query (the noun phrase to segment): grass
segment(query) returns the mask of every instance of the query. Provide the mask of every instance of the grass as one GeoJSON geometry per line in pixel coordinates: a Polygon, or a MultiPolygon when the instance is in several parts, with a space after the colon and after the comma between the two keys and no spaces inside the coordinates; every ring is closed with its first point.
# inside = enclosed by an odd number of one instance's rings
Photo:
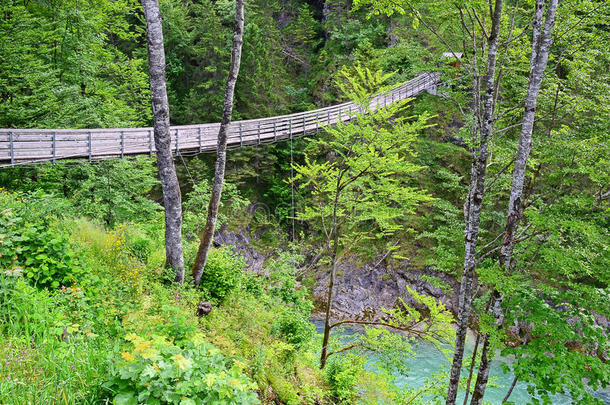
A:
{"type": "Polygon", "coordinates": [[[187,285],[179,286],[166,282],[164,278],[162,240],[151,236],[137,225],[122,226],[110,231],[88,220],[72,219],[60,224],[71,229],[71,239],[86,276],[76,284],[51,292],[30,287],[23,278],[0,273],[0,299],[4,299],[0,314],[0,337],[4,343],[0,348],[0,404],[83,404],[106,403],[112,395],[102,385],[111,378],[110,359],[119,357],[126,343],[124,337],[131,331],[143,336],[162,335],[174,341],[186,340],[195,333],[203,333],[206,341],[218,347],[224,355],[233,358],[257,384],[259,396],[263,403],[271,403],[277,399],[290,403],[315,403],[323,398],[326,390],[323,376],[316,368],[314,350],[300,350],[273,334],[272,327],[279,309],[289,307],[277,298],[264,293],[256,298],[245,292],[235,291],[205,319],[196,318],[194,309],[198,301],[207,299],[205,292],[187,285]],[[146,240],[146,256],[134,254],[133,246],[141,248],[146,240]]]}

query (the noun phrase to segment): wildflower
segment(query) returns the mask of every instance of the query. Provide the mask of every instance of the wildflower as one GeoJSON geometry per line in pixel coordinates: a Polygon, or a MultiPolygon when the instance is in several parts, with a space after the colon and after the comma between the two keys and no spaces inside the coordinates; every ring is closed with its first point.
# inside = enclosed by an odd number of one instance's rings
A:
{"type": "Polygon", "coordinates": [[[128,352],[123,352],[122,354],[121,352],[121,357],[125,360],[129,362],[135,360],[135,356],[132,354],[128,352]]]}

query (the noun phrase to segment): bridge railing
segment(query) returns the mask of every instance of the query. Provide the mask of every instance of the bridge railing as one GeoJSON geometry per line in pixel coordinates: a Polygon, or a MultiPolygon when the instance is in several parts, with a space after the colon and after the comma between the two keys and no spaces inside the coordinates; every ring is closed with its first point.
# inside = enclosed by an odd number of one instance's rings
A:
{"type": "MultiPolygon", "coordinates": [[[[93,160],[137,154],[145,154],[154,155],[156,151],[152,127],[140,128],[92,129],[0,129],[0,167],[29,163],[50,161],[54,162],[61,159],[82,158],[93,160]]],[[[228,133],[228,147],[236,147],[268,143],[316,131],[322,126],[350,120],[360,108],[353,103],[350,102],[305,112],[273,117],[231,122],[228,133]]],[[[172,151],[210,152],[216,150],[219,123],[195,125],[172,126],[170,130],[172,151]]],[[[424,73],[409,81],[384,93],[372,97],[369,107],[373,110],[416,95],[428,89],[439,81],[440,73],[424,73]]]]}

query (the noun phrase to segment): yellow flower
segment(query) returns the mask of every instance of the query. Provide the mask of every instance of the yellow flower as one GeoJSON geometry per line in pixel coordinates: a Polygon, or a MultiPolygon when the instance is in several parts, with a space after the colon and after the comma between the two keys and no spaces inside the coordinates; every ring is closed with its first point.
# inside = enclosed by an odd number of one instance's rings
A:
{"type": "Polygon", "coordinates": [[[135,360],[135,356],[132,354],[128,352],[123,352],[122,354],[121,352],[121,357],[125,360],[129,362],[135,360]]]}
{"type": "Polygon", "coordinates": [[[125,340],[130,341],[134,341],[138,337],[134,332],[130,333],[125,336],[125,340]]]}
{"type": "Polygon", "coordinates": [[[134,351],[135,354],[140,353],[145,351],[151,344],[151,342],[149,341],[145,341],[135,346],[134,351]]]}
{"type": "Polygon", "coordinates": [[[185,358],[183,355],[179,354],[171,357],[176,363],[176,364],[180,369],[184,370],[188,367],[190,366],[190,360],[185,358]]]}

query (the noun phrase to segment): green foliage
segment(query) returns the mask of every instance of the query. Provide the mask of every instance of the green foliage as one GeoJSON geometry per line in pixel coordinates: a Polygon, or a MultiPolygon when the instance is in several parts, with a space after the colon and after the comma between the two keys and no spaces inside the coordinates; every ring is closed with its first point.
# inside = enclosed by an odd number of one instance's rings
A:
{"type": "MultiPolygon", "coordinates": [[[[134,159],[116,160],[107,160],[93,164],[74,165],[69,163],[61,163],[54,165],[45,165],[35,168],[18,168],[5,170],[0,175],[0,185],[10,190],[27,190],[51,194],[44,198],[47,202],[52,197],[75,215],[86,216],[100,221],[111,228],[120,222],[149,220],[163,207],[150,199],[149,195],[155,186],[159,185],[156,175],[156,166],[153,159],[145,157],[139,157],[134,159]]],[[[59,212],[60,207],[54,209],[59,212]]]]}
{"type": "MultiPolygon", "coordinates": [[[[205,179],[193,186],[193,188],[185,197],[183,208],[184,223],[183,228],[186,235],[190,236],[200,235],[203,230],[207,216],[208,203],[211,196],[211,186],[205,179]]],[[[218,218],[218,228],[227,223],[228,217],[237,216],[248,205],[249,201],[242,196],[240,192],[234,184],[228,182],[223,185],[223,191],[220,204],[220,212],[218,218]]]]}
{"type": "Polygon", "coordinates": [[[222,302],[233,292],[240,289],[244,285],[245,275],[245,263],[241,257],[231,251],[230,246],[225,248],[215,249],[211,251],[204,270],[200,285],[215,301],[222,302]]]}
{"type": "Polygon", "coordinates": [[[276,259],[267,264],[266,269],[269,273],[269,280],[266,289],[268,293],[281,299],[284,303],[293,305],[296,311],[307,316],[312,311],[313,307],[309,299],[309,293],[306,287],[298,284],[296,280],[297,264],[303,262],[303,257],[290,252],[280,252],[276,259]]]}
{"type": "Polygon", "coordinates": [[[183,348],[176,346],[160,336],[152,336],[151,341],[133,334],[125,337],[131,344],[128,350],[121,353],[122,360],[115,358],[111,370],[112,379],[105,387],[112,392],[115,404],[134,405],[140,403],[155,404],[180,404],[184,405],[213,403],[240,404],[255,404],[260,403],[252,391],[254,384],[234,365],[215,348],[208,344],[188,344],[183,348]]]}
{"type": "Polygon", "coordinates": [[[0,215],[0,267],[14,273],[23,273],[32,284],[40,288],[49,288],[56,289],[63,285],[67,286],[78,282],[82,271],[66,232],[58,228],[54,228],[50,222],[36,215],[32,215],[26,207],[28,198],[0,191],[0,203],[4,208],[0,215]]]}
{"type": "MultiPolygon", "coordinates": [[[[414,154],[412,144],[418,132],[427,126],[428,114],[417,117],[404,116],[407,102],[397,102],[372,114],[357,113],[352,121],[325,128],[328,136],[312,139],[306,153],[304,164],[295,164],[294,168],[297,174],[294,179],[302,190],[310,191],[313,197],[296,215],[299,220],[307,221],[327,237],[330,242],[337,233],[341,247],[346,252],[367,242],[381,240],[402,229],[403,225],[400,220],[413,213],[418,205],[432,199],[412,183],[413,176],[423,168],[413,163],[409,160],[414,154]],[[317,158],[326,154],[331,156],[323,160],[317,158]]],[[[365,79],[374,79],[369,86],[358,85],[358,79],[349,77],[351,87],[359,95],[386,77],[368,73],[364,70],[361,77],[365,79]]]]}
{"type": "Polygon", "coordinates": [[[287,342],[298,348],[302,348],[310,343],[315,333],[315,327],[308,319],[298,312],[284,311],[278,317],[275,321],[272,328],[272,332],[282,337],[287,342]]]}
{"type": "Polygon", "coordinates": [[[0,127],[42,127],[55,128],[118,127],[144,125],[150,118],[149,95],[145,56],[141,51],[137,55],[122,49],[124,44],[133,44],[140,40],[143,30],[132,22],[140,4],[130,0],[94,2],[85,7],[77,1],[63,1],[59,3],[5,1],[0,7],[3,17],[0,23],[0,91],[2,101],[0,105],[0,127]]]}
{"type": "Polygon", "coordinates": [[[365,360],[364,358],[355,356],[348,356],[341,358],[331,358],[328,363],[325,369],[326,377],[329,384],[331,393],[338,403],[343,404],[348,404],[355,403],[358,395],[357,385],[359,376],[363,371],[365,360]]]}

